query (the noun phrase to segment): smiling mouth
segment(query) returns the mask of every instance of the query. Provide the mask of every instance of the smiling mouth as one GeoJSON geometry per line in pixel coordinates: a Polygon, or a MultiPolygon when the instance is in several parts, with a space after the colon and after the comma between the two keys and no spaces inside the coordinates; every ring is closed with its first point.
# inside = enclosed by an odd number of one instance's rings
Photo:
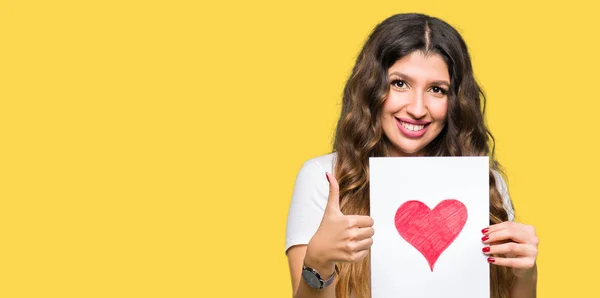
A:
{"type": "Polygon", "coordinates": [[[422,130],[430,124],[431,123],[421,124],[412,124],[401,120],[397,118],[396,118],[399,123],[405,128],[410,131],[417,132],[422,130]]]}

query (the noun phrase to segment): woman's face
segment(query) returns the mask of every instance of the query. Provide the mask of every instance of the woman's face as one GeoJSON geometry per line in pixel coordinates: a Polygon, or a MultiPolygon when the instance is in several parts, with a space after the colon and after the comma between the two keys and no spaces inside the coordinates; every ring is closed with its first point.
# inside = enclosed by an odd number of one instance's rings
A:
{"type": "Polygon", "coordinates": [[[426,56],[420,51],[416,51],[396,61],[388,70],[389,93],[384,103],[382,116],[382,126],[385,134],[394,146],[393,156],[403,156],[420,155],[422,149],[438,136],[444,127],[447,115],[448,101],[448,92],[450,85],[450,79],[447,65],[439,54],[430,54],[426,56]]]}

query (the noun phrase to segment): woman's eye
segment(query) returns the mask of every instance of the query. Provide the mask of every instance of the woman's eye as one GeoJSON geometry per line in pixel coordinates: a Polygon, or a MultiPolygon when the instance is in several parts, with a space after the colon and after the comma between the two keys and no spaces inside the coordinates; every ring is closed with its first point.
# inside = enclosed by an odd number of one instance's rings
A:
{"type": "Polygon", "coordinates": [[[447,93],[445,89],[435,86],[430,89],[435,93],[444,94],[446,94],[447,93]]]}
{"type": "Polygon", "coordinates": [[[406,86],[406,82],[401,80],[394,80],[391,82],[392,86],[399,88],[405,88],[406,86]]]}

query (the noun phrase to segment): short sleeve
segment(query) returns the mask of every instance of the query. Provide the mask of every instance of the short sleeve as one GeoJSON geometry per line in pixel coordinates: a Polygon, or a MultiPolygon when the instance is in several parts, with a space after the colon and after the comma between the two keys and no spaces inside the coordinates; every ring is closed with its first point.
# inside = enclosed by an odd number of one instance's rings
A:
{"type": "Polygon", "coordinates": [[[496,181],[496,186],[498,190],[502,197],[505,210],[507,211],[509,221],[514,221],[514,210],[511,199],[510,198],[507,185],[504,179],[501,174],[496,171],[493,171],[496,181]]]}
{"type": "Polygon", "coordinates": [[[296,179],[289,210],[286,229],[286,242],[285,251],[295,245],[307,244],[313,236],[318,228],[321,222],[327,202],[329,188],[324,169],[315,160],[308,160],[301,168],[296,179]]]}

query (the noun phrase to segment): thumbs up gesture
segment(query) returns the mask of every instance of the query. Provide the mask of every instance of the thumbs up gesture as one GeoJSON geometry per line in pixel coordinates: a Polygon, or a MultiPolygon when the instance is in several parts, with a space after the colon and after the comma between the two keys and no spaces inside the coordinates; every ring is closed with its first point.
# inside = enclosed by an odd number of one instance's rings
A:
{"type": "Polygon", "coordinates": [[[357,262],[366,257],[373,242],[372,236],[374,235],[373,225],[374,221],[370,216],[354,215],[344,215],[341,211],[339,201],[339,186],[335,177],[331,174],[327,173],[327,178],[330,184],[328,202],[320,225],[314,236],[309,242],[305,258],[305,262],[311,262],[322,268],[333,268],[333,264],[337,262],[357,262]]]}

